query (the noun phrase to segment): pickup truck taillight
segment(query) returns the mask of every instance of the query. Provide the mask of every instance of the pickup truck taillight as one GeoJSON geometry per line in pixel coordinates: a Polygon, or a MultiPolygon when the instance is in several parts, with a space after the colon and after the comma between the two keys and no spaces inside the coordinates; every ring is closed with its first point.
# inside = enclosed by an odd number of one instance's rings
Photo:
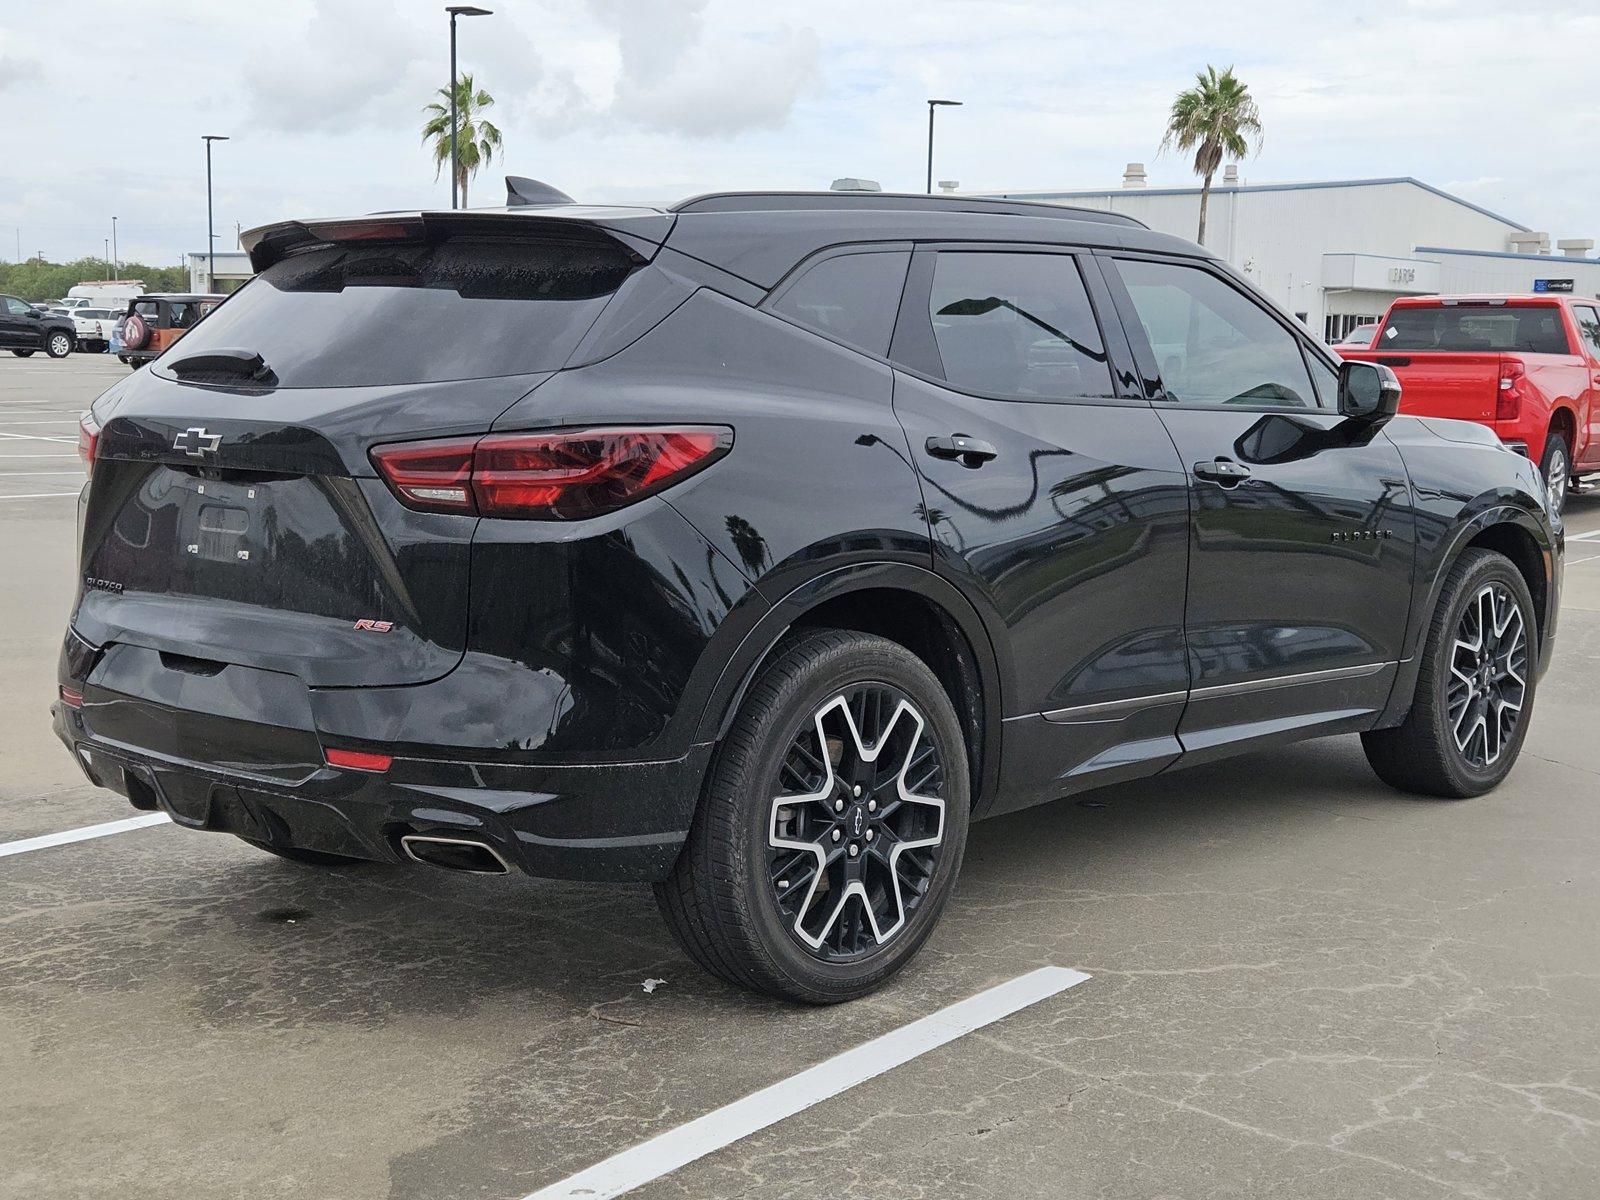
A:
{"type": "Polygon", "coordinates": [[[385,445],[371,448],[370,458],[401,503],[416,510],[528,519],[571,520],[607,513],[674,485],[720,458],[732,446],[733,430],[715,426],[683,428],[616,428],[508,434],[385,445]]]}
{"type": "Polygon", "coordinates": [[[1513,359],[1501,359],[1495,417],[1499,421],[1515,420],[1520,416],[1525,380],[1525,369],[1522,363],[1513,359]]]}

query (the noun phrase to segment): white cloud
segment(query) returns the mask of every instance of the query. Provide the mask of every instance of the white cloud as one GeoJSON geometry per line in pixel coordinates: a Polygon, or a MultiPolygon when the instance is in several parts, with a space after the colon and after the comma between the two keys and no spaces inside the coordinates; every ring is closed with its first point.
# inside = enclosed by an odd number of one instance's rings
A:
{"type": "MultiPolygon", "coordinates": [[[[1265,150],[1242,169],[1252,181],[1413,174],[1557,236],[1600,234],[1589,198],[1600,190],[1600,165],[1584,152],[1600,131],[1600,104],[1568,81],[1573,47],[1595,43],[1600,21],[1591,0],[1540,0],[1536,35],[1524,36],[1502,0],[1354,0],[1336,12],[1309,0],[1237,0],[1197,16],[1194,0],[816,0],[784,6],[738,0],[498,0],[495,16],[460,21],[460,63],[494,94],[506,148],[503,170],[547,179],[582,199],[668,199],[717,187],[822,186],[839,174],[878,178],[887,188],[921,188],[928,96],[965,100],[939,116],[937,174],[974,189],[1112,186],[1130,159],[1148,163],[1152,185],[1191,179],[1184,157],[1154,155],[1171,98],[1206,63],[1233,64],[1255,93],[1266,124],[1265,150]]],[[[21,242],[58,258],[98,251],[111,213],[118,213],[125,248],[162,262],[204,243],[203,132],[233,135],[217,154],[218,229],[280,218],[442,203],[448,194],[420,142],[421,108],[447,79],[447,25],[440,0],[166,0],[130,24],[125,0],[72,0],[76,27],[118,30],[114,38],[59,36],[59,6],[10,4],[0,36],[0,82],[61,101],[40,106],[29,139],[11,139],[0,159],[0,254],[21,242]],[[183,99],[126,137],[132,95],[172,97],[179,83],[183,99]],[[75,96],[103,97],[104,133],[85,136],[75,96]]],[[[497,198],[500,164],[474,181],[475,200],[497,198]]]]}

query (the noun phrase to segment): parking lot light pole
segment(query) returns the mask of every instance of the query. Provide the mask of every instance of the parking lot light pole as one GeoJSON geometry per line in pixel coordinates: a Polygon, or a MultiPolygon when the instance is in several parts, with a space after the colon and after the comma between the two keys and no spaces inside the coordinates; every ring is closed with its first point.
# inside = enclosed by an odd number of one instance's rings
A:
{"type": "Polygon", "coordinates": [[[963,102],[959,101],[940,99],[931,99],[927,101],[929,107],[928,118],[928,134],[926,192],[931,195],[933,190],[934,119],[936,106],[961,106],[963,102]]]}
{"type": "Polygon", "coordinates": [[[114,282],[120,281],[120,262],[117,247],[117,224],[118,218],[114,214],[112,221],[111,247],[114,282]]]}
{"type": "Polygon", "coordinates": [[[212,142],[222,140],[230,140],[226,135],[203,135],[206,151],[207,199],[208,223],[208,287],[215,289],[215,259],[212,186],[212,142]]]}
{"type": "Polygon", "coordinates": [[[450,151],[451,157],[450,172],[451,210],[458,208],[458,157],[457,140],[458,120],[456,92],[457,88],[457,41],[456,22],[458,16],[483,16],[492,15],[492,11],[478,7],[456,5],[445,7],[450,19],[450,151]]]}

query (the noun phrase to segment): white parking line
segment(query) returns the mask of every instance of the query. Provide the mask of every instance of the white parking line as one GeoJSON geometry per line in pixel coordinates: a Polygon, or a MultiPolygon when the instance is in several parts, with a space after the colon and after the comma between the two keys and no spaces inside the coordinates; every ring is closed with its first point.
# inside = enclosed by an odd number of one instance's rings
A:
{"type": "Polygon", "coordinates": [[[1600,540],[1600,530],[1594,530],[1583,533],[1568,535],[1566,541],[1587,541],[1600,540]]]}
{"type": "Polygon", "coordinates": [[[620,1153],[566,1179],[528,1195],[522,1200],[600,1200],[621,1195],[974,1031],[1090,979],[1084,972],[1045,966],[938,1011],[620,1153]]]}
{"type": "Polygon", "coordinates": [[[60,437],[37,435],[20,434],[5,432],[0,432],[0,438],[4,438],[16,440],[30,440],[50,442],[76,444],[77,438],[60,437]]]}
{"type": "Polygon", "coordinates": [[[81,495],[80,491],[66,491],[68,492],[38,493],[11,495],[0,495],[0,502],[26,500],[45,498],[75,497],[81,495]]]}
{"type": "Polygon", "coordinates": [[[0,858],[61,845],[113,835],[170,821],[166,813],[148,813],[133,817],[105,823],[22,840],[0,843],[0,858]]]}
{"type": "Polygon", "coordinates": [[[59,471],[36,470],[32,471],[0,471],[0,477],[13,477],[32,476],[36,477],[51,476],[63,476],[82,475],[82,470],[67,470],[59,471]]]}

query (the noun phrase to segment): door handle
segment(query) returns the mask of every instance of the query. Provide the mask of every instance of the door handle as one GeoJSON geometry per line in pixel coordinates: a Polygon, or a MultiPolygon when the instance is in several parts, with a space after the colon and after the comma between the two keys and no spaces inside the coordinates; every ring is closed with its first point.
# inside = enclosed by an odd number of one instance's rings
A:
{"type": "Polygon", "coordinates": [[[925,443],[925,450],[930,456],[941,459],[958,461],[968,468],[975,469],[998,456],[998,450],[991,443],[962,434],[954,434],[946,437],[929,437],[925,443]]]}
{"type": "Polygon", "coordinates": [[[1216,483],[1225,488],[1233,488],[1251,477],[1249,469],[1229,459],[1220,457],[1215,459],[1196,463],[1193,468],[1193,473],[1197,478],[1216,483]]]}

